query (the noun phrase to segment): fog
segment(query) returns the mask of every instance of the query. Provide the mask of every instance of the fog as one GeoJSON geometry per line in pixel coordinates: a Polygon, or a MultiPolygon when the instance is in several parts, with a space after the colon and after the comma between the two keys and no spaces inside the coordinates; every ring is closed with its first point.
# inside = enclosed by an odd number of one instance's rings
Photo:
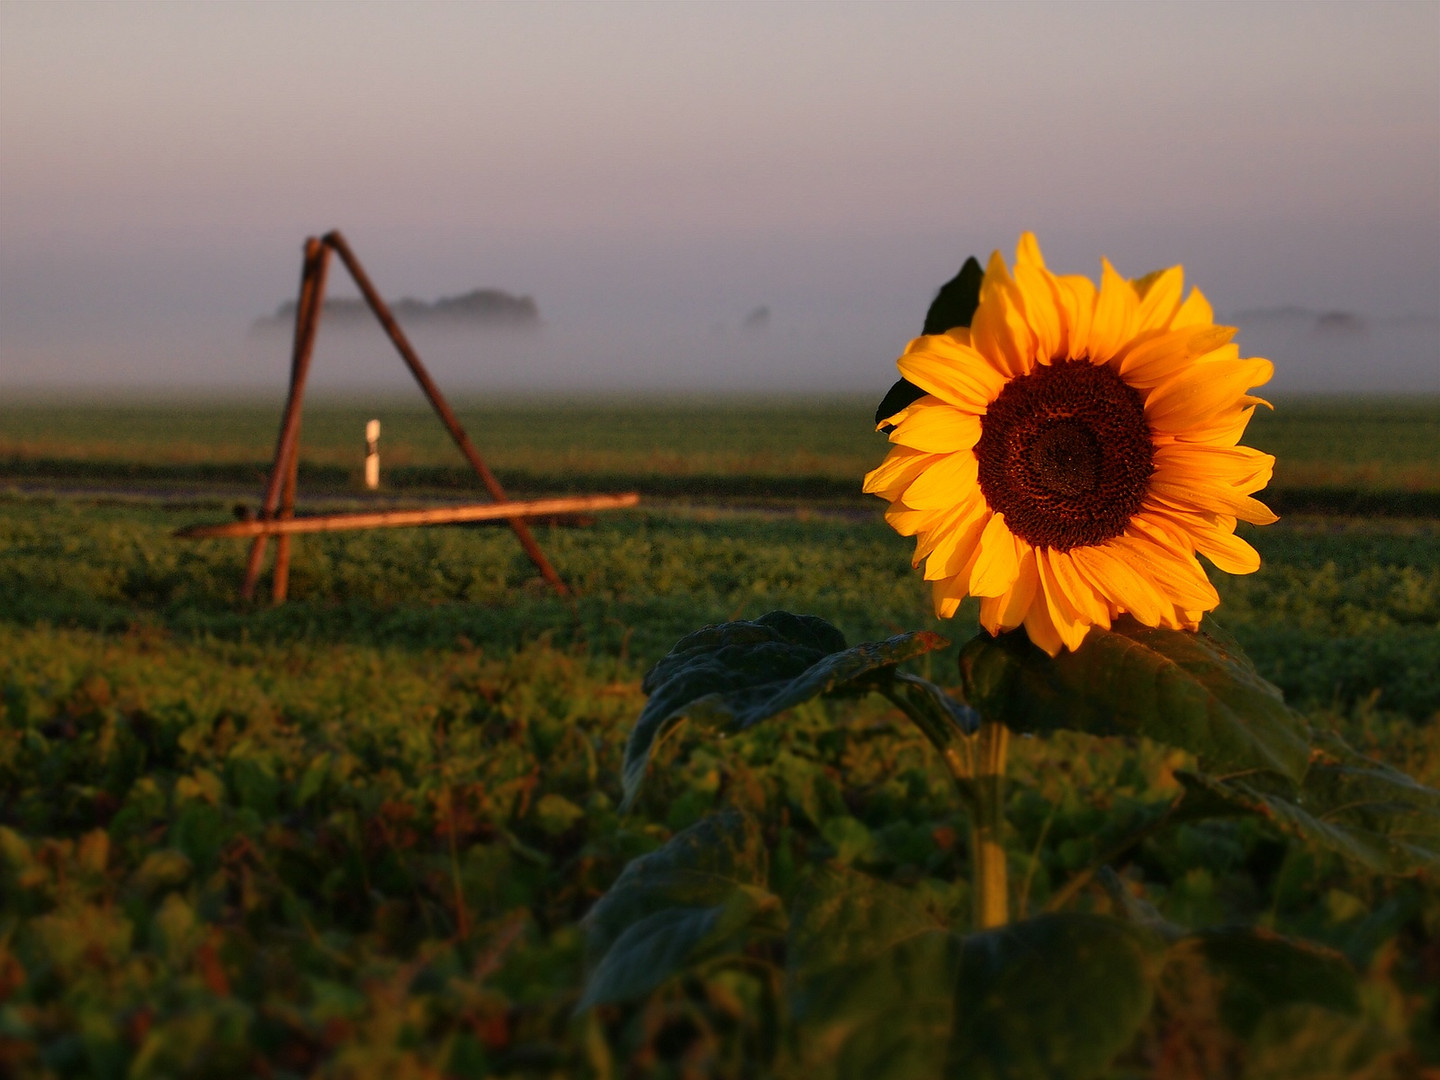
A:
{"type": "MultiPolygon", "coordinates": [[[[534,330],[419,323],[404,329],[441,388],[451,394],[880,393],[895,376],[894,359],[920,328],[933,289],[959,265],[934,251],[938,244],[914,244],[921,257],[907,259],[902,245],[876,243],[864,253],[835,244],[803,263],[792,251],[751,268],[741,258],[704,260],[624,258],[561,261],[567,272],[514,273],[502,280],[450,266],[446,281],[423,257],[362,259],[386,295],[432,300],[481,286],[534,297],[541,319],[534,330]]],[[[210,268],[199,258],[143,273],[139,260],[128,276],[105,264],[9,277],[0,307],[0,393],[282,393],[288,377],[292,329],[288,322],[256,326],[292,295],[299,281],[296,252],[278,252],[269,269],[227,261],[219,250],[210,268]]],[[[1440,393],[1440,318],[1422,309],[1397,314],[1291,304],[1227,309],[1217,297],[1218,320],[1237,326],[1243,354],[1269,357],[1277,365],[1271,393],[1440,393]]],[[[414,383],[375,320],[354,323],[322,319],[309,385],[318,393],[414,393],[414,383]]],[[[332,263],[329,298],[357,297],[338,261],[332,263]]],[[[1230,275],[1217,291],[1246,296],[1230,275]]]]}
{"type": "MultiPolygon", "coordinates": [[[[0,393],[283,390],[287,343],[250,336],[250,324],[295,295],[304,236],[340,227],[386,297],[432,300],[486,287],[535,298],[543,324],[534,335],[455,335],[408,327],[442,387],[453,392],[872,392],[888,383],[935,290],[970,255],[1011,254],[1021,230],[1035,230],[1053,269],[1097,277],[1102,254],[1130,277],[1176,263],[1241,330],[1241,349],[1276,360],[1275,392],[1399,392],[1437,388],[1440,285],[1440,4],[622,4],[57,4],[0,3],[0,393]],[[770,319],[746,330],[747,315],[764,306],[770,319]]],[[[406,377],[381,337],[322,327],[313,380],[322,391],[401,388],[406,377]]],[[[354,294],[337,267],[335,295],[354,294]]]]}

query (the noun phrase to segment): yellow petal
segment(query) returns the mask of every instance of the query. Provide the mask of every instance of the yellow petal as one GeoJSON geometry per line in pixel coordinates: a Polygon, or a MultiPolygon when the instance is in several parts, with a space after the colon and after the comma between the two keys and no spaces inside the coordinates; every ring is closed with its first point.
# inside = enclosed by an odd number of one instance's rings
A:
{"type": "Polygon", "coordinates": [[[1153,390],[1145,402],[1145,419],[1157,432],[1178,434],[1195,427],[1232,408],[1245,396],[1247,390],[1268,381],[1273,372],[1273,366],[1268,360],[1255,358],[1235,361],[1217,361],[1187,368],[1153,390]]]}
{"type": "Polygon", "coordinates": [[[1168,329],[1174,316],[1180,307],[1183,284],[1183,269],[1179,265],[1163,270],[1154,272],[1134,282],[1134,288],[1140,299],[1137,315],[1137,332],[1168,329]]]}
{"type": "Polygon", "coordinates": [[[1093,363],[1104,363],[1135,335],[1138,298],[1132,285],[1117,273],[1108,260],[1102,258],[1102,281],[1095,307],[1094,321],[1090,333],[1088,356],[1093,363]]]}
{"type": "Polygon", "coordinates": [[[1017,248],[1016,264],[1017,268],[1021,266],[1044,270],[1045,266],[1043,255],[1033,232],[1027,231],[1022,233],[1017,248]]]}
{"type": "Polygon", "coordinates": [[[917,567],[939,547],[953,543],[956,529],[963,527],[976,515],[988,511],[978,489],[972,495],[957,501],[955,506],[942,511],[925,511],[932,516],[918,533],[912,565],[917,567]]]}
{"type": "Polygon", "coordinates": [[[1050,570],[1072,608],[1081,620],[1108,629],[1111,624],[1111,606],[1097,592],[1076,566],[1072,557],[1073,551],[1063,553],[1047,548],[1046,555],[1050,570]]]}
{"type": "Polygon", "coordinates": [[[1259,553],[1247,542],[1234,534],[1235,518],[1209,514],[1183,514],[1175,512],[1178,527],[1185,528],[1193,538],[1196,550],[1222,571],[1233,574],[1247,574],[1257,571],[1261,564],[1259,553]]]}
{"type": "Polygon", "coordinates": [[[1153,388],[1185,370],[1199,357],[1222,348],[1236,332],[1233,328],[1212,326],[1199,329],[1188,327],[1154,336],[1123,349],[1112,362],[1114,370],[1130,385],[1138,389],[1153,388]]]}
{"type": "Polygon", "coordinates": [[[916,510],[897,500],[892,502],[885,512],[885,520],[899,535],[906,536],[915,535],[935,523],[937,515],[935,510],[916,510]]]}
{"type": "Polygon", "coordinates": [[[1154,626],[1159,624],[1163,606],[1163,601],[1155,586],[1132,567],[1121,550],[1108,543],[1072,549],[1071,555],[1078,568],[1101,595],[1106,597],[1117,610],[1128,612],[1145,625],[1154,626]]]}
{"type": "Polygon", "coordinates": [[[1198,288],[1192,288],[1191,292],[1170,322],[1170,328],[1176,329],[1213,323],[1214,319],[1213,309],[1198,288]]]}
{"type": "Polygon", "coordinates": [[[979,303],[971,323],[971,340],[975,349],[989,359],[996,369],[1011,377],[1027,374],[1033,367],[1036,355],[1036,341],[1025,316],[1024,300],[1019,288],[1011,277],[999,251],[993,253],[982,280],[979,303]]]}
{"type": "Polygon", "coordinates": [[[950,404],[979,414],[983,413],[1004,387],[1006,379],[986,358],[968,344],[963,344],[954,336],[948,334],[922,337],[914,340],[896,363],[901,375],[930,394],[950,404]]]}
{"type": "Polygon", "coordinates": [[[1006,592],[996,597],[986,597],[981,600],[981,623],[990,633],[995,634],[1016,628],[1022,624],[1034,601],[1039,582],[1035,551],[1028,543],[1017,538],[1016,545],[1019,552],[1019,558],[1016,580],[1006,592]]]}
{"type": "Polygon", "coordinates": [[[878,420],[875,426],[876,432],[882,432],[894,427],[903,422],[910,410],[910,406],[907,406],[898,412],[878,420]]]}
{"type": "Polygon", "coordinates": [[[1097,292],[1093,282],[1081,275],[1067,275],[1055,279],[1057,284],[1059,301],[1067,328],[1066,355],[1067,359],[1082,359],[1088,356],[1097,292]]]}
{"type": "Polygon", "coordinates": [[[1024,233],[1017,250],[1014,280],[1023,298],[1024,313],[1035,339],[1034,359],[1045,363],[1058,356],[1064,334],[1062,316],[1058,306],[1053,278],[1044,267],[1043,258],[1033,234],[1024,233]]]}
{"type": "Polygon", "coordinates": [[[1249,447],[1239,446],[1225,447],[1175,442],[1157,447],[1154,452],[1155,479],[1173,484],[1202,486],[1219,483],[1248,495],[1263,488],[1271,481],[1275,457],[1249,447]]]}
{"type": "Polygon", "coordinates": [[[1154,584],[1162,596],[1191,610],[1210,611],[1220,603],[1218,595],[1193,556],[1183,556],[1140,537],[1127,534],[1106,542],[1122,553],[1128,563],[1143,577],[1154,584]]]}
{"type": "Polygon", "coordinates": [[[1079,647],[1089,629],[1089,624],[1071,602],[1055,573],[1051,557],[1055,554],[1052,549],[1037,549],[1037,568],[1039,572],[1041,590],[1051,622],[1063,643],[1072,651],[1079,647]]]}
{"type": "Polygon", "coordinates": [[[1065,643],[1051,616],[1047,606],[1042,600],[1031,604],[1024,618],[1024,626],[1030,641],[1053,658],[1058,655],[1065,643]]]}
{"type": "Polygon", "coordinates": [[[959,604],[964,596],[964,588],[957,588],[953,580],[938,580],[932,583],[932,598],[937,617],[944,618],[952,618],[956,614],[959,604]]]}
{"type": "Polygon", "coordinates": [[[1248,495],[1263,488],[1270,481],[1274,460],[1273,456],[1245,447],[1225,447],[1174,443],[1156,448],[1155,457],[1156,470],[1149,482],[1146,498],[1175,509],[1242,519],[1257,524],[1268,524],[1278,519],[1269,509],[1248,495]]]}
{"type": "Polygon", "coordinates": [[[1035,341],[1033,359],[1042,362],[1047,362],[1060,355],[1062,339],[1062,319],[1048,275],[1043,271],[1017,266],[1015,273],[1016,283],[1023,295],[1026,318],[1031,328],[1035,341]]]}
{"type": "Polygon", "coordinates": [[[1194,553],[1193,539],[1188,531],[1180,527],[1164,515],[1164,506],[1157,500],[1147,498],[1141,512],[1134,515],[1126,525],[1127,534],[1144,539],[1171,553],[1179,560],[1189,560],[1194,553]],[[1152,514],[1152,508],[1162,512],[1152,514]]]}
{"type": "Polygon", "coordinates": [[[978,461],[973,451],[967,450],[941,456],[913,481],[902,497],[907,506],[920,510],[933,510],[946,509],[954,506],[978,488],[978,461]]]}
{"type": "Polygon", "coordinates": [[[973,571],[979,557],[979,540],[990,517],[988,508],[984,513],[970,520],[962,527],[964,532],[958,533],[954,546],[944,553],[943,561],[936,556],[943,554],[938,552],[926,562],[925,580],[935,581],[942,580],[950,583],[950,587],[956,595],[964,596],[970,592],[969,585],[973,571]]]}
{"type": "MultiPolygon", "coordinates": [[[[974,562],[980,539],[991,516],[989,509],[978,498],[971,506],[948,521],[941,536],[926,557],[925,581],[956,577],[974,562]]],[[[968,577],[960,583],[961,592],[966,592],[968,577]]]]}
{"type": "Polygon", "coordinates": [[[905,447],[897,447],[892,449],[881,464],[865,476],[862,490],[866,493],[879,495],[892,501],[897,497],[934,461],[938,460],[936,455],[915,450],[905,447]]]}
{"type": "Polygon", "coordinates": [[[959,409],[932,396],[927,396],[910,407],[905,418],[889,436],[890,441],[900,446],[933,453],[950,453],[973,448],[981,437],[981,420],[975,414],[959,409]]]}
{"type": "Polygon", "coordinates": [[[1157,481],[1152,478],[1148,494],[1167,506],[1184,511],[1199,511],[1235,517],[1257,525],[1271,524],[1278,520],[1278,516],[1261,502],[1227,487],[1216,485],[1196,489],[1186,485],[1157,481]]]}
{"type": "Polygon", "coordinates": [[[979,554],[969,586],[970,594],[981,597],[990,597],[1002,595],[1011,589],[1018,575],[1018,556],[1015,539],[1006,525],[1003,513],[995,513],[990,518],[979,541],[979,554]]]}

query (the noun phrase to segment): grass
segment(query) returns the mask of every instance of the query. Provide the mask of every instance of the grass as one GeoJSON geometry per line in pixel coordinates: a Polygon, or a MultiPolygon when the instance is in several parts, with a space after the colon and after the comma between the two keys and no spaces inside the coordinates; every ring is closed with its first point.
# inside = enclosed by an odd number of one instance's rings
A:
{"type": "MultiPolygon", "coordinates": [[[[0,496],[0,1072],[49,1077],[752,1076],[776,1056],[763,954],[747,967],[702,969],[636,1004],[572,1013],[585,972],[583,916],[629,861],[720,806],[744,806],[763,824],[773,889],[788,889],[817,867],[838,865],[916,891],[942,910],[966,910],[962,817],[931,751],[881,700],[808,705],[741,738],[718,741],[691,727],[665,745],[635,814],[617,813],[623,742],[643,702],[639,675],[688,630],[781,607],[826,616],[854,642],[927,627],[960,641],[975,630],[973,604],[944,626],[934,620],[908,553],[871,507],[727,508],[658,500],[579,529],[540,528],[540,544],[580,595],[572,607],[549,594],[504,528],[453,527],[304,537],[296,542],[290,604],[244,610],[235,603],[245,544],[172,540],[175,526],[226,514],[225,493],[145,496],[126,482],[114,493],[0,496]]],[[[1148,838],[1115,864],[1133,893],[1184,925],[1233,921],[1311,937],[1340,952],[1360,971],[1363,993],[1353,1010],[1248,997],[1192,971],[1163,980],[1159,1006],[1113,1076],[1416,1075],[1436,1060],[1440,895],[1432,878],[1382,878],[1278,837],[1253,820],[1178,825],[1148,838]]],[[[1295,516],[1247,535],[1265,559],[1254,576],[1212,575],[1223,598],[1219,619],[1306,717],[1432,786],[1440,779],[1440,520],[1295,516]]],[[[484,452],[544,471],[593,444],[620,473],[673,453],[680,477],[795,468],[804,445],[821,474],[850,482],[884,450],[865,428],[865,403],[828,403],[810,410],[690,406],[642,419],[638,405],[558,411],[536,404],[465,415],[484,452]]],[[[1068,736],[1015,740],[1007,848],[1032,912],[1173,796],[1185,756],[1155,745],[1068,736]]],[[[232,446],[237,464],[263,462],[277,408],[257,406],[224,428],[225,410],[67,410],[8,405],[0,413],[7,452],[73,462],[203,464],[209,447],[232,446]],[[165,424],[192,456],[165,459],[165,424]]],[[[1400,469],[1433,423],[1418,406],[1385,403],[1345,441],[1341,413],[1311,402],[1255,436],[1293,441],[1327,469],[1372,463],[1400,469]]],[[[307,433],[346,470],[367,410],[332,404],[307,417],[307,433]]],[[[920,672],[951,684],[954,649],[928,658],[920,672]]],[[[1083,911],[1105,903],[1088,889],[1075,901],[1083,911]]],[[[439,427],[412,410],[416,430],[439,427]]]]}
{"type": "MultiPolygon", "coordinates": [[[[779,399],[582,402],[555,400],[455,403],[462,423],[492,468],[544,479],[595,474],[640,477],[816,477],[851,484],[883,457],[885,443],[872,430],[873,402],[867,399],[779,399]]],[[[28,462],[164,467],[230,465],[264,472],[272,456],[282,403],[251,401],[134,405],[9,402],[0,407],[0,475],[28,462]]],[[[1365,491],[1440,492],[1440,398],[1418,397],[1364,400],[1316,399],[1281,400],[1275,412],[1257,411],[1247,442],[1278,456],[1276,488],[1351,488],[1365,491]]],[[[393,399],[375,403],[315,401],[306,406],[302,436],[303,462],[359,477],[365,420],[381,417],[384,467],[460,467],[460,459],[444,430],[417,395],[417,400],[393,399]]]]}

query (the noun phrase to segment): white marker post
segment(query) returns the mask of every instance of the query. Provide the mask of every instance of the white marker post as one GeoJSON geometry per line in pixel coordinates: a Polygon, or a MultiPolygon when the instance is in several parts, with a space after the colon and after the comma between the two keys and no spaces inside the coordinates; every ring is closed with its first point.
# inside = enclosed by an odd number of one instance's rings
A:
{"type": "Polygon", "coordinates": [[[376,419],[371,419],[366,426],[365,485],[370,490],[378,490],[379,482],[379,462],[378,441],[380,434],[380,421],[376,419]]]}

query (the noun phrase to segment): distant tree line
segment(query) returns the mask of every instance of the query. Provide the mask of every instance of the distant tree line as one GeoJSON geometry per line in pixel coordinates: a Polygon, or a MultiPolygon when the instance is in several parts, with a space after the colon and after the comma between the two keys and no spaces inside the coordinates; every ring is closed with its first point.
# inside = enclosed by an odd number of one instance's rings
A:
{"type": "MultiPolygon", "coordinates": [[[[517,328],[536,328],[540,322],[538,309],[532,297],[513,295],[498,289],[476,289],[460,295],[440,298],[432,303],[408,297],[390,303],[391,310],[403,326],[421,323],[517,328]]],[[[332,321],[347,325],[375,319],[362,298],[330,298],[323,303],[322,324],[332,321]]],[[[253,324],[255,331],[293,326],[297,305],[296,301],[290,300],[281,304],[272,316],[262,317],[253,324]]]]}

